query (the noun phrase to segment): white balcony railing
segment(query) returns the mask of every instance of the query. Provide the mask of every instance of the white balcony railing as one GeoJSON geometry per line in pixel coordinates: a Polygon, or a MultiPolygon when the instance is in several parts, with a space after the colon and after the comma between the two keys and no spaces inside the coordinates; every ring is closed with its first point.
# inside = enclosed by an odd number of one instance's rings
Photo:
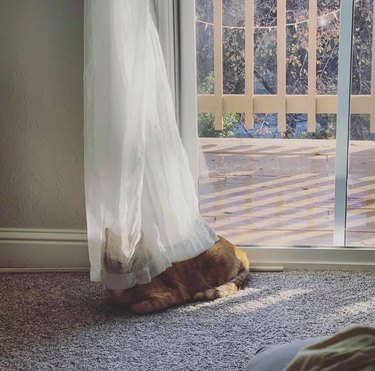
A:
{"type": "MultiPolygon", "coordinates": [[[[254,32],[256,28],[254,24],[254,17],[255,1],[244,0],[245,20],[244,26],[245,36],[245,94],[223,94],[223,16],[222,12],[223,0],[213,0],[213,22],[209,25],[213,27],[214,45],[214,93],[207,95],[198,95],[198,112],[209,112],[215,115],[215,129],[220,130],[224,127],[222,117],[224,112],[238,112],[245,113],[246,121],[245,125],[249,128],[253,127],[253,115],[259,113],[277,114],[278,120],[278,131],[286,131],[286,114],[307,114],[308,120],[308,131],[313,132],[316,128],[316,114],[337,114],[337,95],[325,95],[317,94],[316,84],[317,74],[317,47],[318,11],[317,0],[309,0],[308,20],[303,21],[308,23],[308,40],[307,95],[293,95],[287,94],[286,67],[286,27],[290,25],[286,23],[286,0],[277,0],[277,23],[276,27],[277,37],[276,41],[277,75],[277,95],[254,95],[254,32]]],[[[370,114],[370,133],[375,133],[375,104],[372,103],[375,96],[375,63],[371,65],[371,95],[353,95],[351,110],[352,114],[370,114]]],[[[375,53],[375,38],[372,36],[372,57],[375,53]]],[[[375,29],[375,17],[372,17],[372,29],[375,29]]]]}

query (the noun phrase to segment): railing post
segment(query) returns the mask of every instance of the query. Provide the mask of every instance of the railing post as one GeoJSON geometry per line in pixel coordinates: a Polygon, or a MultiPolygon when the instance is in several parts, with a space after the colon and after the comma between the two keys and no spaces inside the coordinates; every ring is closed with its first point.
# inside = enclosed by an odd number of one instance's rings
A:
{"type": "Polygon", "coordinates": [[[374,133],[375,135],[375,101],[374,103],[375,95],[375,30],[375,3],[373,3],[372,24],[372,49],[371,70],[371,97],[372,105],[371,103],[370,124],[370,133],[374,133]]]}
{"type": "Polygon", "coordinates": [[[286,131],[286,0],[278,0],[277,3],[277,87],[278,105],[277,109],[278,119],[277,117],[278,125],[278,131],[286,131]]]}
{"type": "Polygon", "coordinates": [[[223,109],[222,105],[223,95],[223,57],[222,34],[222,0],[213,0],[214,14],[214,85],[215,107],[214,113],[215,117],[215,130],[223,130],[223,109]]]}
{"type": "Polygon", "coordinates": [[[245,94],[246,106],[244,110],[245,112],[245,125],[248,129],[253,127],[253,93],[254,89],[253,85],[254,63],[254,13],[255,1],[245,1],[245,94]]]}
{"type": "Polygon", "coordinates": [[[316,132],[316,69],[317,33],[317,17],[318,13],[317,2],[319,0],[309,0],[309,21],[308,56],[308,120],[308,132],[316,132]]]}

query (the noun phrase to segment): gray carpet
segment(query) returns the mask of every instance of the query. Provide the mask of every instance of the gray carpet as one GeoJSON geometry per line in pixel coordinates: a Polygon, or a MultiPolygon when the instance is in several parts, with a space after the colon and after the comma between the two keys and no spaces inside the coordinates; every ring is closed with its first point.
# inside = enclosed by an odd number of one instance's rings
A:
{"type": "Polygon", "coordinates": [[[171,309],[166,312],[143,316],[136,315],[112,303],[103,295],[101,286],[90,282],[86,274],[0,274],[0,370],[194,370],[242,370],[259,347],[320,335],[329,335],[352,324],[367,324],[375,322],[375,277],[374,273],[303,271],[290,271],[282,273],[255,273],[247,289],[234,296],[212,302],[196,303],[171,309]]]}

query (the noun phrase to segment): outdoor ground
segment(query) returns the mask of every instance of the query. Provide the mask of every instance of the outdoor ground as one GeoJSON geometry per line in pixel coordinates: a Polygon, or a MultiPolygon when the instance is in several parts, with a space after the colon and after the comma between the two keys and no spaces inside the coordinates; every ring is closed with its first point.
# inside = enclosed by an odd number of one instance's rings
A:
{"type": "MultiPolygon", "coordinates": [[[[323,140],[211,138],[201,138],[200,142],[209,171],[209,177],[201,164],[200,193],[200,211],[219,233],[229,238],[237,244],[274,245],[333,245],[333,217],[335,190],[335,140],[323,140]]],[[[351,141],[350,172],[348,199],[348,246],[375,246],[375,143],[368,141],[351,141]]]]}

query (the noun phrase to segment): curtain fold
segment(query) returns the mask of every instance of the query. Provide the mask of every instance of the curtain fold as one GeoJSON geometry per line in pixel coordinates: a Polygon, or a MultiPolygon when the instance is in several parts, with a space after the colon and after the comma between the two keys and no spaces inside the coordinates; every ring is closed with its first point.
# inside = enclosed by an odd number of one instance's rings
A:
{"type": "Polygon", "coordinates": [[[85,60],[84,83],[85,107],[85,183],[89,252],[92,281],[101,281],[109,288],[116,289],[127,288],[147,282],[170,266],[173,262],[189,259],[203,252],[218,239],[216,233],[200,216],[195,188],[176,123],[172,98],[157,32],[151,16],[149,0],[85,0],[85,60]]]}

